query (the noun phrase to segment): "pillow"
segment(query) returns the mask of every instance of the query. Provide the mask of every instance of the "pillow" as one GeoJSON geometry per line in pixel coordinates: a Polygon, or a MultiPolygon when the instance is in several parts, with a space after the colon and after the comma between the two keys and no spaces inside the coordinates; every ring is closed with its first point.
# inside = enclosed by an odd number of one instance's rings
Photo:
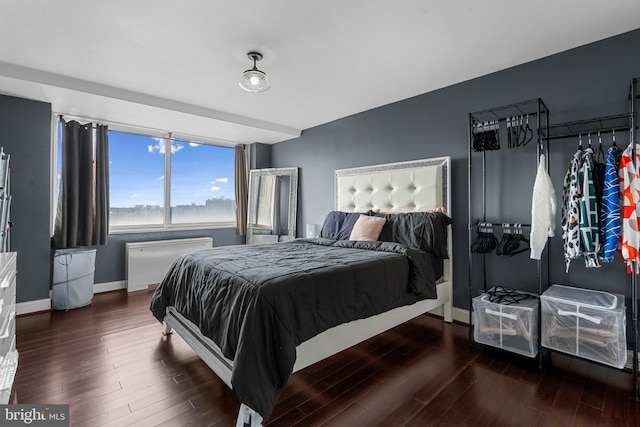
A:
{"type": "Polygon", "coordinates": [[[447,215],[441,212],[433,211],[427,212],[417,212],[390,214],[376,214],[387,220],[378,240],[400,243],[406,246],[417,248],[428,252],[441,259],[448,259],[447,239],[448,235],[447,227],[452,221],[447,215]]]}
{"type": "Polygon", "coordinates": [[[332,211],[327,214],[320,233],[320,237],[322,237],[334,240],[349,240],[353,227],[361,214],[359,213],[336,211],[332,211]]]}
{"type": "Polygon", "coordinates": [[[360,215],[355,224],[350,235],[349,240],[368,241],[377,241],[381,231],[386,221],[384,217],[374,216],[360,215]]]}

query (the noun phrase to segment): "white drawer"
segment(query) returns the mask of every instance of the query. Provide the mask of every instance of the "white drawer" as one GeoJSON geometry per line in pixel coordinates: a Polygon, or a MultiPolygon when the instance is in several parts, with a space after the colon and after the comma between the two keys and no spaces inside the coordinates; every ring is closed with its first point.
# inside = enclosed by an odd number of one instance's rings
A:
{"type": "Polygon", "coordinates": [[[0,265],[2,266],[0,269],[0,289],[8,288],[11,284],[16,274],[16,253],[0,253],[0,265]]]}

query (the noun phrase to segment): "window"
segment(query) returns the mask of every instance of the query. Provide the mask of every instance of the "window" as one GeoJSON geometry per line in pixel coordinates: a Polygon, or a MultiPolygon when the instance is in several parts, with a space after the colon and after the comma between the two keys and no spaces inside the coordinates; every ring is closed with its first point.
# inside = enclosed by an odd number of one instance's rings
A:
{"type": "Polygon", "coordinates": [[[231,148],[180,140],[109,131],[110,179],[110,228],[140,228],[150,226],[188,226],[217,223],[231,224],[235,222],[234,153],[231,148]]]}
{"type": "MultiPolygon", "coordinates": [[[[109,218],[111,231],[129,231],[156,228],[191,228],[219,226],[235,226],[234,148],[118,131],[109,130],[109,189],[110,207],[109,218]]],[[[61,164],[61,123],[57,128],[56,163],[59,172],[61,164]]],[[[56,210],[60,175],[58,171],[55,182],[54,214],[56,210]]]]}
{"type": "Polygon", "coordinates": [[[184,141],[173,141],[171,145],[171,224],[181,224],[211,222],[235,222],[234,158],[235,154],[233,149],[184,141]]]}
{"type": "Polygon", "coordinates": [[[113,131],[109,131],[109,140],[110,210],[109,219],[110,227],[162,226],[164,225],[164,185],[165,177],[164,140],[147,136],[113,131]]]}

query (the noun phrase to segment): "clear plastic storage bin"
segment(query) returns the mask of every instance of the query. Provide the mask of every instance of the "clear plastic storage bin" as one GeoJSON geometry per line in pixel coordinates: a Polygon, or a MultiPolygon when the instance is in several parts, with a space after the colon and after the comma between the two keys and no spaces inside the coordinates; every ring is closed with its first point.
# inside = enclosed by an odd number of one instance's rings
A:
{"type": "Polygon", "coordinates": [[[535,357],[538,352],[538,300],[534,297],[510,304],[503,304],[489,301],[487,294],[473,298],[473,310],[474,338],[476,342],[510,351],[529,357],[535,357]]]}
{"type": "Polygon", "coordinates": [[[627,359],[626,338],[626,316],[624,296],[606,292],[583,289],[559,285],[552,285],[541,296],[542,321],[541,326],[542,345],[547,348],[567,353],[619,368],[624,368],[627,359]]]}

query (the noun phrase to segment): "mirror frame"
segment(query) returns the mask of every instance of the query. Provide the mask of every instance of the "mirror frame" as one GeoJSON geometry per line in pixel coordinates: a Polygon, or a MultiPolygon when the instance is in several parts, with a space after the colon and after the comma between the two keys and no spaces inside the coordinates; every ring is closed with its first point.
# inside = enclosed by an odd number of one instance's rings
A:
{"type": "Polygon", "coordinates": [[[253,193],[255,190],[253,183],[256,177],[267,176],[290,176],[289,194],[288,221],[287,235],[278,235],[277,241],[291,240],[296,238],[297,206],[298,176],[298,167],[288,167],[286,168],[277,168],[253,169],[249,171],[249,184],[248,203],[246,243],[249,244],[257,243],[250,221],[256,213],[257,207],[253,201],[258,199],[253,193]]]}

